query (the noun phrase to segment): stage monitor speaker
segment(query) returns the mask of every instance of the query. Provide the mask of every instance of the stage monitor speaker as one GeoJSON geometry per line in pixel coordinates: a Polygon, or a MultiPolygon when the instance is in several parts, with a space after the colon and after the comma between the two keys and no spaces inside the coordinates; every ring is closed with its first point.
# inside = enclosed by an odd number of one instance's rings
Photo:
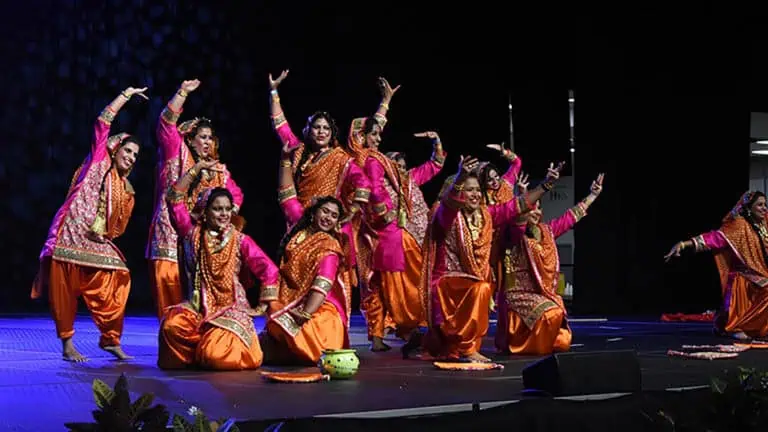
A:
{"type": "Polygon", "coordinates": [[[632,393],[641,391],[641,373],[638,359],[635,350],[621,350],[617,351],[559,353],[551,355],[525,367],[522,372],[523,382],[525,393],[538,393],[549,396],[566,396],[613,393],[632,393]]]}

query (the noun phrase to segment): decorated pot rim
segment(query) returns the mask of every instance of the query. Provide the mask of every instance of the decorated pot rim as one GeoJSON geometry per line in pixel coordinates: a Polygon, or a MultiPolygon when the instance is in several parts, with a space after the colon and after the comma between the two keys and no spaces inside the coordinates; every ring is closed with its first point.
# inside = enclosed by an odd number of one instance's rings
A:
{"type": "Polygon", "coordinates": [[[356,349],[325,349],[327,350],[323,350],[323,354],[341,354],[352,353],[356,353],[356,349]]]}

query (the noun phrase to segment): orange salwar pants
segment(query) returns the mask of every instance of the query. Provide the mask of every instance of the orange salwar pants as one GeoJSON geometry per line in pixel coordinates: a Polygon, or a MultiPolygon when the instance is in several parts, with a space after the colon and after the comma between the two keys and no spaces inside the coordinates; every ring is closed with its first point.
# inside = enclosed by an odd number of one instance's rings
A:
{"type": "Polygon", "coordinates": [[[371,281],[372,290],[375,294],[370,297],[378,297],[371,300],[367,311],[368,315],[369,338],[374,336],[383,337],[386,324],[385,316],[389,316],[395,325],[397,337],[406,339],[412,331],[421,326],[426,326],[426,318],[419,289],[421,276],[422,258],[421,248],[411,234],[403,229],[402,235],[402,243],[405,256],[405,270],[401,272],[375,271],[371,281]]]}
{"type": "Polygon", "coordinates": [[[83,266],[76,264],[50,260],[49,275],[49,302],[59,338],[68,339],[74,335],[74,323],[77,312],[77,298],[82,296],[94,322],[101,333],[99,347],[120,346],[120,338],[122,334],[127,300],[131,284],[130,272],[123,270],[107,270],[83,266]]]}
{"type": "Polygon", "coordinates": [[[166,308],[182,303],[183,299],[182,290],[179,274],[179,268],[178,263],[165,260],[149,260],[149,267],[150,289],[157,308],[158,318],[162,319],[166,308]]]}
{"type": "Polygon", "coordinates": [[[738,275],[733,278],[730,290],[730,295],[727,319],[723,330],[729,333],[743,332],[751,337],[765,337],[768,333],[768,291],[762,288],[743,277],[738,275]]]}
{"type": "Polygon", "coordinates": [[[430,355],[436,357],[456,359],[478,353],[482,345],[483,338],[487,333],[489,326],[489,310],[488,306],[493,288],[489,282],[483,282],[461,277],[444,277],[439,280],[437,288],[433,293],[433,307],[440,307],[444,320],[440,325],[429,329],[424,339],[423,345],[430,355]]]}
{"type": "Polygon", "coordinates": [[[235,370],[258,369],[262,363],[263,355],[256,333],[252,334],[252,342],[249,348],[234,332],[208,324],[203,324],[201,315],[181,305],[176,305],[167,310],[161,324],[158,341],[158,367],[162,369],[181,369],[189,367],[198,367],[202,369],[221,370],[235,370]]]}
{"type": "Polygon", "coordinates": [[[303,324],[298,334],[294,337],[272,320],[268,321],[266,327],[268,334],[274,341],[278,352],[273,356],[277,359],[286,358],[303,363],[316,364],[320,359],[324,349],[340,349],[344,348],[346,329],[335,306],[328,302],[324,302],[312,316],[312,319],[303,324]]]}
{"type": "MultiPolygon", "coordinates": [[[[507,347],[497,346],[500,351],[508,351],[512,354],[539,355],[548,355],[554,352],[563,352],[569,350],[572,342],[572,331],[563,325],[565,314],[560,308],[551,308],[543,313],[531,330],[528,328],[521,317],[514,311],[508,312],[507,347]]],[[[496,331],[506,331],[500,328],[496,331]]]]}

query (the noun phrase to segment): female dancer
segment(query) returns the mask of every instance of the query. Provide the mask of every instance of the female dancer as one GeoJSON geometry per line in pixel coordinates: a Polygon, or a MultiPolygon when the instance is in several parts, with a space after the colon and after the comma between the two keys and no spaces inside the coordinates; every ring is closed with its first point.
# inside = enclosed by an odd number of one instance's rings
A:
{"type": "Polygon", "coordinates": [[[351,304],[351,289],[346,269],[344,245],[346,241],[340,234],[340,222],[344,217],[344,208],[339,200],[331,196],[316,197],[306,210],[299,201],[293,183],[293,178],[290,166],[290,151],[285,146],[280,169],[280,204],[291,227],[279,246],[281,282],[279,290],[261,290],[260,303],[269,306],[270,314],[266,327],[268,339],[277,350],[269,355],[276,361],[297,361],[303,363],[317,363],[325,349],[340,349],[349,345],[348,329],[351,304]]]}
{"type": "Polygon", "coordinates": [[[723,295],[723,304],[715,321],[716,331],[739,340],[746,340],[768,336],[768,255],[765,248],[768,243],[768,227],[766,227],[766,196],[760,191],[744,193],[736,205],[725,217],[719,230],[711,231],[677,243],[665,257],[668,262],[672,257],[678,257],[683,250],[691,249],[697,252],[712,250],[720,276],[723,295]]]}
{"type": "MultiPolygon", "coordinates": [[[[569,230],[586,215],[587,209],[601,193],[604,174],[600,174],[592,184],[590,193],[586,198],[557,218],[546,223],[541,222],[542,214],[540,202],[528,213],[519,218],[519,222],[508,229],[510,236],[509,243],[511,250],[503,259],[504,272],[501,287],[497,294],[497,301],[499,316],[495,341],[497,349],[502,352],[517,354],[543,355],[570,350],[572,334],[567,322],[567,315],[561,296],[555,291],[559,278],[559,260],[556,239],[569,230]]],[[[527,191],[527,182],[521,181],[517,183],[522,194],[527,191]]]]}
{"type": "Polygon", "coordinates": [[[136,138],[125,133],[109,137],[110,125],[122,107],[135,95],[142,95],[146,88],[128,87],[101,112],[95,125],[90,154],[81,166],[72,182],[65,202],[56,213],[40,257],[40,270],[33,285],[32,298],[39,298],[45,289],[49,288],[49,300],[58,335],[62,342],[64,360],[78,362],[87,360],[73,345],[74,325],[77,309],[77,297],[82,295],[100,334],[99,347],[120,359],[129,359],[120,346],[126,303],[131,283],[130,273],[122,253],[111,241],[124,233],[134,206],[134,190],[127,178],[136,161],[140,148],[136,138]]]}
{"type": "MultiPolygon", "coordinates": [[[[428,307],[429,329],[422,344],[433,357],[488,362],[488,358],[479,353],[482,341],[488,329],[491,273],[489,262],[493,229],[514,222],[516,216],[528,210],[557,180],[563,164],[556,166],[550,165],[545,182],[524,196],[512,200],[503,205],[485,206],[482,197],[482,188],[475,171],[477,164],[476,159],[462,157],[455,180],[448,190],[443,194],[428,228],[424,246],[425,252],[423,278],[429,298],[424,302],[428,307]]],[[[403,346],[403,353],[406,358],[417,345],[410,343],[403,346]]]]}
{"type": "MultiPolygon", "coordinates": [[[[204,118],[187,121],[177,128],[177,122],[187,96],[199,87],[200,80],[185,80],[162,112],[158,122],[157,135],[159,146],[159,161],[157,169],[155,208],[150,227],[149,238],[146,250],[146,257],[149,261],[149,270],[151,291],[156,303],[158,316],[162,317],[165,309],[170,306],[181,303],[183,298],[178,265],[178,240],[176,231],[171,224],[166,197],[166,193],[173,184],[198,161],[218,160],[218,141],[210,121],[204,118]]],[[[204,170],[191,186],[185,199],[187,209],[191,211],[201,191],[214,187],[225,187],[232,193],[234,201],[232,212],[237,214],[243,202],[243,194],[223,164],[217,172],[204,170]]]]}
{"type": "Polygon", "coordinates": [[[186,205],[189,189],[204,170],[214,171],[220,168],[215,160],[207,161],[201,160],[185,173],[169,191],[167,197],[171,217],[182,241],[182,280],[188,288],[190,300],[167,309],[160,325],[158,367],[165,369],[174,369],[195,366],[206,369],[227,370],[255,369],[261,365],[263,356],[252,318],[255,313],[250,307],[240,280],[241,272],[248,271],[261,281],[264,290],[276,290],[280,272],[275,265],[250,237],[240,232],[231,222],[234,200],[229,189],[219,187],[207,189],[201,194],[193,211],[189,212],[186,205]]]}
{"type": "MultiPolygon", "coordinates": [[[[385,351],[391,348],[383,342],[386,316],[392,317],[398,337],[405,338],[418,331],[418,327],[426,324],[425,309],[421,303],[423,296],[420,292],[422,257],[421,246],[426,232],[428,208],[419,187],[437,175],[442,168],[445,158],[440,139],[437,133],[430,131],[416,134],[414,136],[431,138],[433,145],[432,158],[420,166],[407,171],[401,168],[400,164],[378,151],[380,138],[366,136],[367,158],[365,164],[365,171],[371,181],[373,191],[371,197],[373,226],[376,235],[367,237],[373,248],[370,285],[367,314],[369,338],[372,342],[372,351],[385,351]]],[[[363,127],[360,133],[365,133],[368,127],[363,127]]]]}

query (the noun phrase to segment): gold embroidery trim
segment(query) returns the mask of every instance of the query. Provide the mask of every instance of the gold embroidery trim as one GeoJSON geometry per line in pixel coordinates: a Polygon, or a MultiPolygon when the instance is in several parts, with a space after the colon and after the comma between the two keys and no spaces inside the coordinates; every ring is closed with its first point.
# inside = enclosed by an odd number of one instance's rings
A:
{"type": "Polygon", "coordinates": [[[434,152],[433,153],[432,158],[431,158],[433,162],[442,167],[445,161],[445,152],[443,151],[436,151],[434,152]]]}
{"type": "Polygon", "coordinates": [[[105,123],[110,124],[112,123],[115,117],[115,113],[108,107],[104,108],[106,109],[103,109],[99,116],[99,119],[105,123]]]}
{"type": "Polygon", "coordinates": [[[380,204],[375,204],[373,207],[374,214],[377,216],[381,216],[387,213],[387,207],[386,203],[378,203],[380,204]]]}
{"type": "Polygon", "coordinates": [[[354,197],[353,200],[361,202],[366,203],[369,201],[370,194],[370,190],[363,188],[357,188],[354,193],[354,197]]]}
{"type": "Polygon", "coordinates": [[[381,129],[385,129],[384,128],[387,123],[387,117],[377,112],[373,116],[379,125],[381,129]]]}
{"type": "Polygon", "coordinates": [[[326,295],[331,291],[333,284],[331,280],[322,276],[316,276],[313,282],[311,289],[320,292],[325,295],[326,295]]]}
{"type": "Polygon", "coordinates": [[[186,196],[185,192],[177,190],[175,186],[171,186],[166,194],[168,202],[172,205],[174,205],[185,201],[186,196]]]}
{"type": "Polygon", "coordinates": [[[180,114],[179,112],[174,112],[170,107],[166,105],[161,114],[161,118],[165,121],[170,124],[176,124],[179,118],[180,114]]]}
{"type": "Polygon", "coordinates": [[[278,199],[280,204],[281,204],[297,196],[297,194],[296,190],[294,186],[289,187],[278,191],[278,199]]]}
{"type": "Polygon", "coordinates": [[[121,259],[72,249],[59,247],[55,247],[53,254],[53,258],[59,261],[83,265],[89,265],[94,267],[107,269],[126,270],[128,269],[126,265],[121,259]]]}
{"type": "Polygon", "coordinates": [[[385,214],[382,219],[386,224],[388,224],[397,219],[397,211],[393,210],[391,210],[385,214]]]}
{"type": "Polygon", "coordinates": [[[279,316],[274,319],[280,327],[287,331],[293,338],[299,333],[301,328],[295,321],[289,312],[286,312],[279,316]]]}
{"type": "Polygon", "coordinates": [[[703,236],[699,235],[700,236],[693,237],[692,240],[696,251],[698,252],[706,250],[706,243],[703,238],[703,236]]]}
{"type": "Polygon", "coordinates": [[[281,112],[272,118],[274,126],[274,128],[277,128],[281,126],[287,122],[287,121],[283,112],[281,112]]]}
{"type": "Polygon", "coordinates": [[[237,321],[231,318],[222,316],[208,322],[209,324],[229,331],[233,333],[237,336],[249,347],[252,345],[254,334],[243,326],[237,321]]]}
{"type": "Polygon", "coordinates": [[[260,301],[269,301],[278,299],[279,287],[276,285],[267,285],[262,288],[260,295],[260,301]]]}

